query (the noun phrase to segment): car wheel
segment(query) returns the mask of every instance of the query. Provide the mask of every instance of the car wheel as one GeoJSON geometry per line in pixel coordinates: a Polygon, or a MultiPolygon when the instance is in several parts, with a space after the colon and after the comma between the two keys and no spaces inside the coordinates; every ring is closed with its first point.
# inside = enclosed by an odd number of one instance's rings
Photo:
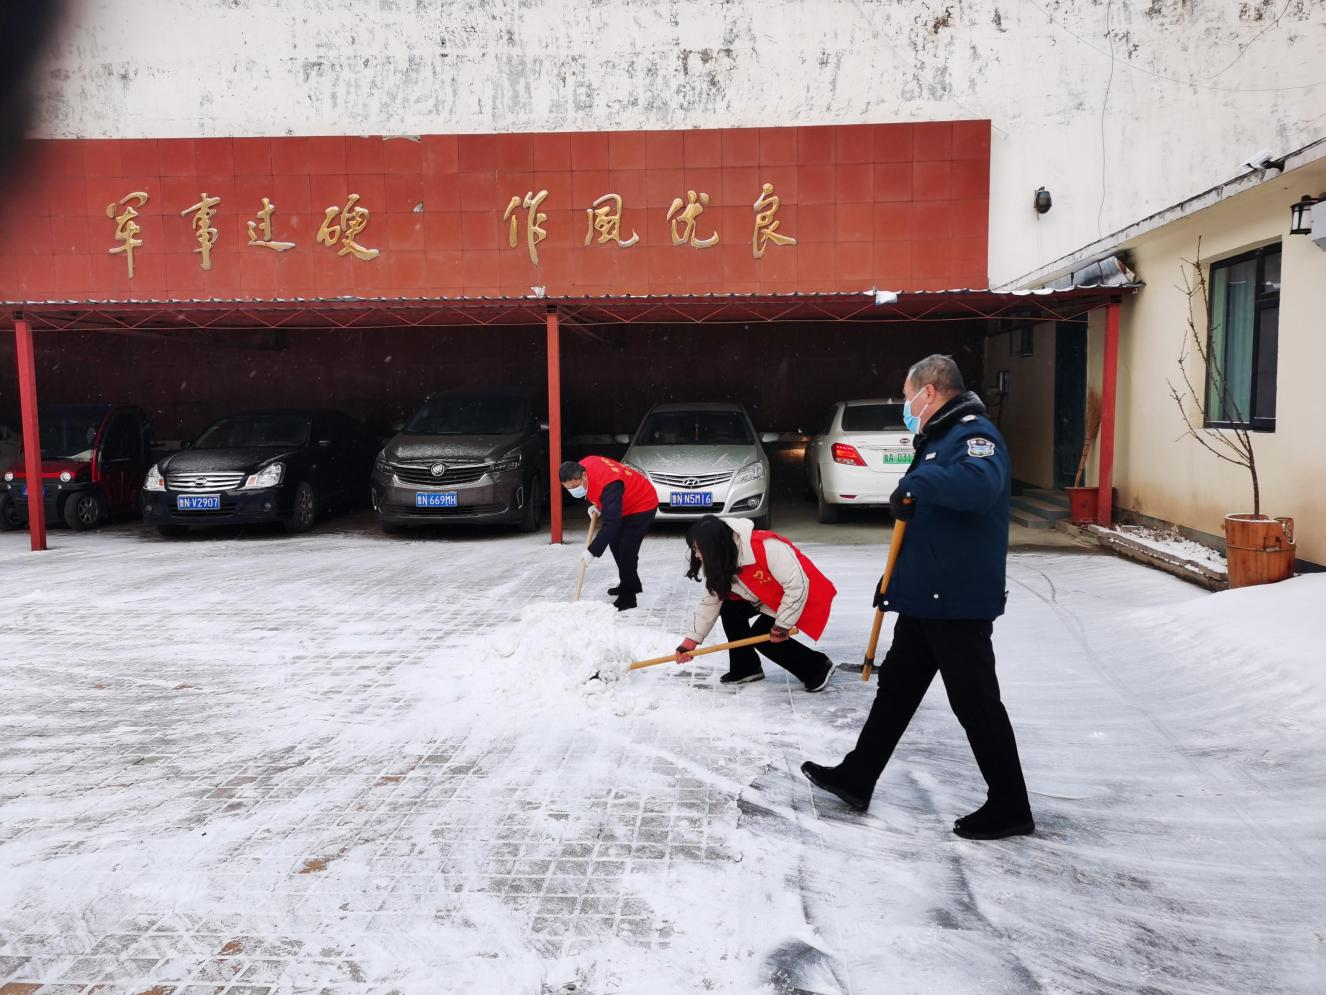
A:
{"type": "Polygon", "coordinates": [[[316,494],[311,484],[302,480],[295,491],[291,513],[283,523],[285,530],[291,533],[300,533],[309,531],[316,522],[318,515],[318,507],[316,494]]]}
{"type": "Polygon", "coordinates": [[[530,484],[523,517],[519,527],[523,533],[533,533],[538,531],[542,523],[544,502],[542,481],[535,477],[530,484]]]}
{"type": "Polygon", "coordinates": [[[818,517],[819,522],[825,524],[833,524],[839,522],[840,518],[840,506],[828,503],[823,496],[822,487],[816,494],[818,517]]]}
{"type": "Polygon", "coordinates": [[[75,494],[64,505],[63,516],[68,528],[82,532],[96,527],[106,516],[106,505],[98,494],[89,491],[75,494]]]}
{"type": "Polygon", "coordinates": [[[23,528],[23,523],[19,520],[17,511],[10,494],[0,495],[0,531],[15,531],[23,528]]]}
{"type": "Polygon", "coordinates": [[[164,538],[179,538],[185,536],[189,530],[187,526],[169,523],[161,523],[156,525],[156,529],[159,535],[164,538]]]}

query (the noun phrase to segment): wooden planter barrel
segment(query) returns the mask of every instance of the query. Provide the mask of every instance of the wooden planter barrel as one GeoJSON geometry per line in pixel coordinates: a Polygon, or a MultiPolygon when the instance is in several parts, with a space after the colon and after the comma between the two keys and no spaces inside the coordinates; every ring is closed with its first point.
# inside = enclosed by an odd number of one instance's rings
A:
{"type": "Polygon", "coordinates": [[[1281,581],[1292,577],[1295,559],[1294,523],[1292,518],[1271,518],[1265,515],[1237,514],[1226,516],[1224,523],[1229,587],[1236,588],[1281,581]]]}

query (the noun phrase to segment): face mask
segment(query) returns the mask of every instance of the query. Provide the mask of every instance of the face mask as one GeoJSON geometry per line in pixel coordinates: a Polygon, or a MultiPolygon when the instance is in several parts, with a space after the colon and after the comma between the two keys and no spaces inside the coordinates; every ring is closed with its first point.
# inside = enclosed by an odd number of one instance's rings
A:
{"type": "Polygon", "coordinates": [[[914,397],[906,400],[903,409],[903,418],[905,426],[910,433],[915,434],[920,431],[920,416],[930,406],[928,402],[921,410],[922,411],[913,415],[911,405],[915,398],[920,396],[921,392],[919,391],[914,397]]]}
{"type": "Polygon", "coordinates": [[[575,498],[579,499],[585,497],[587,493],[587,486],[581,485],[569,489],[569,493],[575,498]]]}

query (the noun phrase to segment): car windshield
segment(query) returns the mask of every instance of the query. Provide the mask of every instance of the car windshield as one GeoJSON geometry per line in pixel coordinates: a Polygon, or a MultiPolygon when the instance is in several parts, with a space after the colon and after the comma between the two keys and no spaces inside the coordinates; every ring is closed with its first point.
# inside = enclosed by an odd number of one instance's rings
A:
{"type": "Polygon", "coordinates": [[[439,395],[428,399],[404,426],[404,431],[412,434],[431,435],[509,435],[521,432],[530,422],[529,404],[524,399],[507,396],[479,395],[468,396],[454,395],[439,395]]]}
{"type": "Polygon", "coordinates": [[[294,414],[258,414],[224,418],[215,423],[202,434],[195,443],[194,449],[210,449],[269,448],[273,447],[292,448],[304,445],[309,437],[310,419],[306,416],[294,414]]]}
{"type": "Polygon", "coordinates": [[[740,411],[664,411],[651,414],[640,429],[634,444],[645,446],[704,445],[752,445],[754,441],[748,422],[740,411]]]}
{"type": "Polygon", "coordinates": [[[39,411],[40,442],[43,458],[90,461],[97,432],[106,415],[106,408],[58,408],[39,411]]]}
{"type": "Polygon", "coordinates": [[[844,408],[842,416],[842,431],[847,432],[906,431],[902,415],[903,404],[897,403],[880,403],[876,404],[848,405],[844,408]]]}

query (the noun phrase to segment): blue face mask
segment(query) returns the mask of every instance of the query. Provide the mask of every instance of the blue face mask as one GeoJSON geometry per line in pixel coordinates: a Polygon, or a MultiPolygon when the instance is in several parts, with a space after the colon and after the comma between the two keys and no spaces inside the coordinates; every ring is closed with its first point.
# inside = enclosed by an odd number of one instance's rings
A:
{"type": "Polygon", "coordinates": [[[919,392],[911,398],[905,401],[902,414],[905,426],[910,433],[915,434],[920,431],[920,416],[930,406],[928,402],[919,413],[913,413],[911,407],[912,402],[915,398],[920,396],[921,392],[919,392]]]}
{"type": "Polygon", "coordinates": [[[570,495],[577,499],[586,497],[587,492],[587,486],[581,485],[569,489],[570,495]]]}

